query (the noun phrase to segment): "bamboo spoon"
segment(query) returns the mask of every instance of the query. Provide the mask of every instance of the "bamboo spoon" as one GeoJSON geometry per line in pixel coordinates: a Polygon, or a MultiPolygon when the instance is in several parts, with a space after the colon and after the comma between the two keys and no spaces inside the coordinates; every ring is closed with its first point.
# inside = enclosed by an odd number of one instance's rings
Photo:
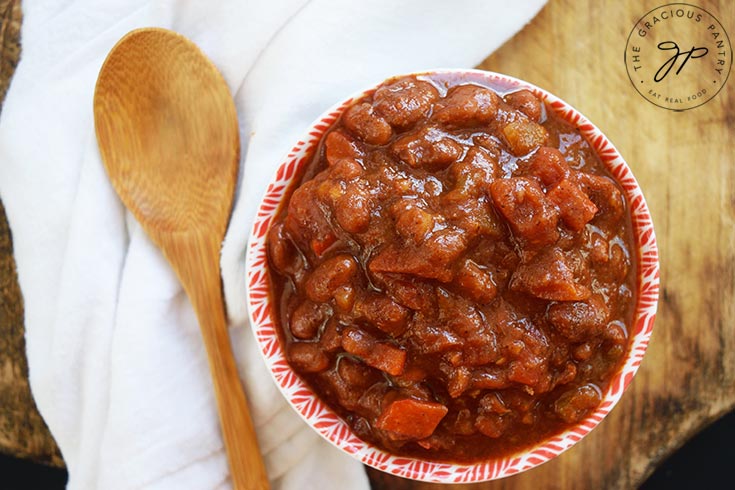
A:
{"type": "Polygon", "coordinates": [[[239,162],[239,141],[236,111],[227,85],[218,70],[192,42],[177,33],[159,28],[132,30],[116,44],[102,66],[95,89],[94,112],[97,140],[106,169],[116,191],[166,257],[177,274],[196,311],[208,356],[234,489],[268,489],[268,481],[246,400],[236,368],[227,331],[219,268],[220,249],[230,215],[239,162]]]}

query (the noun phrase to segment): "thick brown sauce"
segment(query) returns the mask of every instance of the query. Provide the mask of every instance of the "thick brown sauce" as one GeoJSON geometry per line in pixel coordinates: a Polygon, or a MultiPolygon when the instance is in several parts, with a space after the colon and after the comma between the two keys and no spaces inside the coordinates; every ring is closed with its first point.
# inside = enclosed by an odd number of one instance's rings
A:
{"type": "Polygon", "coordinates": [[[444,461],[469,462],[518,452],[572,426],[594,409],[629,348],[628,335],[635,303],[635,262],[630,218],[623,194],[580,133],[526,91],[503,93],[501,87],[478,88],[483,82],[444,75],[393,80],[353,105],[327,134],[286,199],[268,235],[273,299],[289,362],[323,400],[345,419],[360,437],[394,453],[444,461]]]}

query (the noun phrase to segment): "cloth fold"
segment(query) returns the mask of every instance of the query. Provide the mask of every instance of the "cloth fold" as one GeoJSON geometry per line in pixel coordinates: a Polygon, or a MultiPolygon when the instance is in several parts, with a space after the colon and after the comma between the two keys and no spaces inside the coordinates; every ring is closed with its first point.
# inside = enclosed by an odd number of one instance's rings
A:
{"type": "Polygon", "coordinates": [[[26,339],[31,386],[38,406],[61,449],[70,473],[69,489],[198,489],[231,488],[206,358],[194,312],[168,264],[117,199],[104,171],[95,141],[92,108],[94,85],[103,60],[116,41],[133,28],[156,25],[178,31],[196,42],[221,70],[234,95],[240,121],[242,156],[239,190],[222,254],[223,279],[233,344],[269,473],[275,488],[296,489],[369,488],[362,465],[322,440],[286,404],[269,376],[246,323],[244,251],[254,211],[277,165],[309,123],[327,107],[358,89],[397,74],[435,67],[473,67],[527,23],[543,5],[543,0],[516,2],[462,0],[450,3],[430,0],[343,2],[332,0],[235,1],[151,0],[24,0],[23,53],[0,117],[0,192],[13,234],[17,267],[26,310],[26,339]]]}

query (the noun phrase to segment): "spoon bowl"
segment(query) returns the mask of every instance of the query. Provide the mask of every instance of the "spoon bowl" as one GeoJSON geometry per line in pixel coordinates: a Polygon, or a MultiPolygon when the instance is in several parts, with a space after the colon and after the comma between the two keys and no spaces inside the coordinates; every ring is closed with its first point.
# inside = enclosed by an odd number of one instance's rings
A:
{"type": "Polygon", "coordinates": [[[268,488],[267,477],[229,341],[221,285],[219,262],[220,250],[230,216],[239,162],[239,141],[237,115],[229,89],[219,71],[193,43],[179,34],[161,28],[147,28],[129,32],[115,45],[102,66],[95,89],[94,104],[95,127],[101,156],[113,186],[127,208],[133,213],[154,243],[160,248],[179,278],[196,311],[208,356],[234,489],[268,488]]]}
{"type": "Polygon", "coordinates": [[[229,217],[238,167],[239,147],[237,116],[229,89],[214,65],[189,41],[182,36],[162,29],[144,29],[131,32],[113,48],[99,75],[95,95],[95,117],[97,136],[104,163],[122,200],[140,222],[164,231],[184,232],[204,226],[209,230],[214,222],[223,234],[229,217]],[[198,199],[194,204],[189,200],[193,197],[198,199]]]}

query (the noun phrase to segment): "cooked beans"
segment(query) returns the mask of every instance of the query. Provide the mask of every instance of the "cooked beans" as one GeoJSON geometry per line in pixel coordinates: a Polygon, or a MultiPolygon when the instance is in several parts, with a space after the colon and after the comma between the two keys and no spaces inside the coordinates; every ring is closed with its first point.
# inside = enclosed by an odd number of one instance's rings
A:
{"type": "Polygon", "coordinates": [[[445,75],[393,79],[348,108],[327,134],[274,223],[268,237],[274,299],[289,362],[359,436],[394,453],[451,461],[469,461],[510,454],[558,433],[587,416],[601,401],[601,394],[628,348],[628,329],[632,319],[635,275],[630,220],[624,195],[585,140],[528,89],[507,93],[445,75]]]}

